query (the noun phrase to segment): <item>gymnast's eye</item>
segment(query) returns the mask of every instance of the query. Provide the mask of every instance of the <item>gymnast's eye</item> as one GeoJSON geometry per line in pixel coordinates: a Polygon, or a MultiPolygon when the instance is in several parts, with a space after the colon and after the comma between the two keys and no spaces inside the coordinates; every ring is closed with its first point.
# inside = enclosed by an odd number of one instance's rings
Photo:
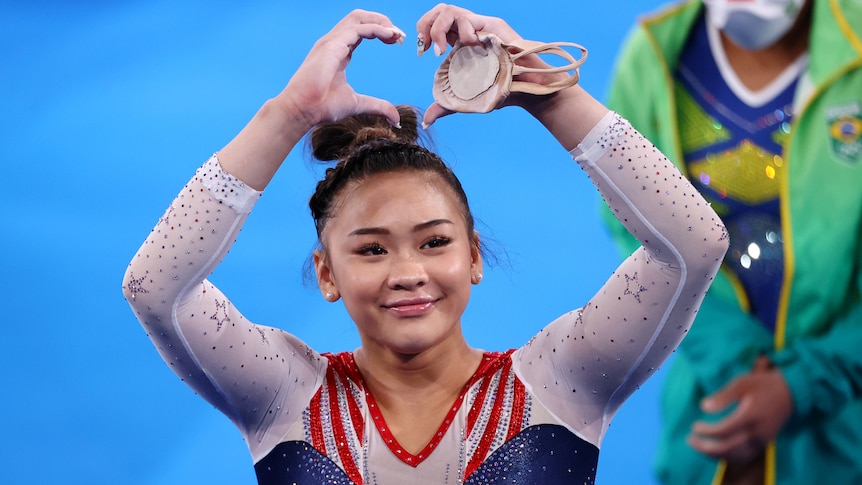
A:
{"type": "Polygon", "coordinates": [[[356,252],[361,255],[376,256],[383,255],[387,254],[386,250],[377,242],[373,242],[362,246],[356,252]]]}
{"type": "Polygon", "coordinates": [[[434,236],[424,243],[421,247],[423,249],[431,249],[443,247],[451,243],[451,239],[447,237],[441,236],[434,236]]]}

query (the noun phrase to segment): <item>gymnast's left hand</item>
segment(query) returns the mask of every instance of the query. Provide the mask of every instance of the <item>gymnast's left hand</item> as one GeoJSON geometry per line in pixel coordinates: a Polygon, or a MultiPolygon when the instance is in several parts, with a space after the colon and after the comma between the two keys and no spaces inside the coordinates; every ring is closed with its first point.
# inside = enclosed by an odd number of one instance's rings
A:
{"type": "MultiPolygon", "coordinates": [[[[420,43],[419,50],[420,55],[427,50],[432,49],[436,55],[441,56],[446,52],[448,46],[453,46],[459,41],[464,45],[480,45],[479,32],[494,34],[505,43],[521,38],[504,20],[494,17],[480,15],[460,7],[440,3],[423,15],[417,23],[418,38],[420,43]]],[[[453,113],[434,102],[426,109],[423,121],[426,125],[430,125],[438,119],[453,113]]],[[[501,106],[516,104],[517,96],[510,96],[501,106]]]]}
{"type": "Polygon", "coordinates": [[[751,372],[734,380],[726,386],[701,402],[701,409],[708,413],[718,413],[734,403],[738,406],[726,417],[714,423],[699,421],[694,424],[688,439],[689,444],[700,452],[718,459],[726,459],[730,462],[744,463],[756,457],[763,452],[767,444],[773,440],[790,417],[793,410],[792,395],[779,369],[772,366],[765,357],[761,357],[751,372]]]}

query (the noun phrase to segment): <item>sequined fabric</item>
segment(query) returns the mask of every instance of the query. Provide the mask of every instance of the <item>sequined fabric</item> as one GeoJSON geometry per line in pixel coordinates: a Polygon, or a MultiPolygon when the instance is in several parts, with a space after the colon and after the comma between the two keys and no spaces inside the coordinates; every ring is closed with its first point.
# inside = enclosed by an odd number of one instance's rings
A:
{"type": "MultiPolygon", "coordinates": [[[[524,430],[500,447],[465,481],[463,485],[522,485],[555,484],[594,485],[599,449],[576,436],[562,426],[539,425],[524,430]]],[[[279,444],[270,454],[255,465],[258,483],[262,485],[280,485],[288,483],[294,485],[353,485],[347,474],[331,460],[306,443],[293,441],[279,444]]]]}
{"type": "Polygon", "coordinates": [[[348,354],[320,355],[286,331],[249,322],[224,294],[205,279],[226,254],[259,194],[221,170],[216,156],[209,160],[175,199],[130,263],[124,282],[125,297],[166,363],[191,387],[230,418],[246,438],[261,483],[452,484],[536,483],[538,477],[575,483],[593,482],[598,450],[611,419],[620,405],[670,354],[684,336],[727,248],[727,233],[714,212],[673,165],[625,121],[610,113],[572,154],[594,182],[622,222],[645,245],[625,261],[586,305],[563,315],[545,327],[526,346],[507,352],[489,352],[427,447],[417,455],[406,453],[389,431],[348,354]]]}
{"type": "Polygon", "coordinates": [[[305,442],[299,441],[288,441],[280,444],[261,460],[255,464],[255,469],[259,485],[354,485],[349,476],[330,459],[305,442]]]}
{"type": "Polygon", "coordinates": [[[790,132],[793,115],[792,102],[797,83],[794,77],[788,75],[786,81],[778,80],[776,88],[756,102],[740,98],[727,82],[714,57],[701,54],[710,51],[706,22],[702,18],[694,28],[691,40],[685,48],[680,58],[675,86],[681,142],[686,169],[693,184],[713,206],[726,225],[730,234],[730,246],[725,262],[746,295],[753,313],[765,328],[774,331],[784,270],[784,245],[780,212],[780,184],[785,170],[782,144],[790,132]]]}

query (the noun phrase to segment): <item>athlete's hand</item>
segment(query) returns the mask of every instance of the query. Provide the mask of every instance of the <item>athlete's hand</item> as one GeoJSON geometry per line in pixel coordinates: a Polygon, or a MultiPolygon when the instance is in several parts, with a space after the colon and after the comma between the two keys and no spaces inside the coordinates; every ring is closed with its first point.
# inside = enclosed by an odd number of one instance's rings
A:
{"type": "MultiPolygon", "coordinates": [[[[439,4],[421,17],[417,24],[419,55],[431,49],[438,56],[444,55],[448,47],[458,42],[465,45],[480,45],[479,32],[495,34],[503,43],[510,43],[521,38],[505,21],[499,18],[476,14],[466,9],[451,5],[439,4]]],[[[454,113],[433,102],[425,111],[423,122],[428,126],[441,117],[454,113]]],[[[536,97],[519,93],[514,93],[505,99],[499,107],[514,105],[522,106],[536,97]]],[[[536,54],[520,58],[517,63],[534,67],[549,67],[536,54]]],[[[543,83],[547,81],[548,74],[536,74],[526,73],[519,76],[518,80],[533,81],[543,83]]]]}

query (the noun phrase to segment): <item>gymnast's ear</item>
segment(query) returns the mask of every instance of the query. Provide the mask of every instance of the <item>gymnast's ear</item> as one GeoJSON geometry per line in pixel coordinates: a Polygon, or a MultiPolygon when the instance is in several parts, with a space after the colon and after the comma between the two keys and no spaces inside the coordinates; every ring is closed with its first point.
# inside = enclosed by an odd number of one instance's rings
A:
{"type": "Polygon", "coordinates": [[[321,292],[325,299],[330,302],[334,302],[338,300],[340,296],[325,251],[318,249],[313,252],[313,259],[318,285],[321,292]]]}
{"type": "Polygon", "coordinates": [[[471,245],[471,281],[474,285],[480,283],[483,277],[483,263],[480,239],[478,232],[474,230],[471,245]]]}

